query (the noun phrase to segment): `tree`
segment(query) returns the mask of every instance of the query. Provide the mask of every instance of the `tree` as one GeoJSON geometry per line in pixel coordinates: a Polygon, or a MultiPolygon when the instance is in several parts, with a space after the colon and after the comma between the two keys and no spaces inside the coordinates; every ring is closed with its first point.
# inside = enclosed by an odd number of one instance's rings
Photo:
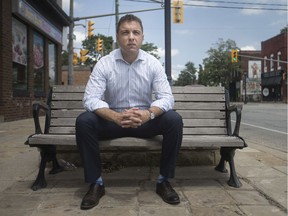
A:
{"type": "Polygon", "coordinates": [[[284,28],[280,30],[280,34],[285,33],[287,33],[288,29],[287,25],[285,28],[284,26],[284,28]]]}
{"type": "Polygon", "coordinates": [[[205,81],[206,79],[204,70],[202,65],[200,64],[199,63],[198,78],[198,84],[205,84],[206,82],[205,81]]]}
{"type": "Polygon", "coordinates": [[[90,37],[82,41],[82,45],[83,49],[85,49],[89,50],[89,59],[84,64],[90,66],[95,64],[97,59],[100,55],[103,56],[107,55],[108,54],[112,51],[113,47],[113,40],[112,36],[107,36],[100,34],[96,35],[93,35],[90,37]],[[103,53],[98,53],[97,48],[97,42],[98,38],[99,38],[103,40],[103,53]]]}
{"type": "Polygon", "coordinates": [[[150,43],[146,42],[146,43],[142,45],[141,49],[149,53],[158,59],[160,59],[160,58],[157,53],[157,49],[159,48],[152,43],[150,43]]]}
{"type": "Polygon", "coordinates": [[[189,62],[185,64],[185,66],[186,68],[180,72],[178,79],[176,80],[174,85],[177,86],[183,86],[188,85],[195,84],[196,78],[196,69],[193,62],[189,62]]]}
{"type": "Polygon", "coordinates": [[[62,67],[64,65],[68,65],[68,52],[64,50],[62,53],[61,62],[62,67]]]}
{"type": "Polygon", "coordinates": [[[207,52],[209,56],[203,60],[204,67],[203,74],[202,73],[203,78],[201,81],[203,85],[216,86],[220,84],[228,88],[230,83],[238,77],[240,77],[236,74],[240,73],[240,62],[234,63],[231,62],[231,49],[238,49],[235,41],[229,39],[225,41],[223,39],[219,39],[214,48],[210,48],[207,52]]]}

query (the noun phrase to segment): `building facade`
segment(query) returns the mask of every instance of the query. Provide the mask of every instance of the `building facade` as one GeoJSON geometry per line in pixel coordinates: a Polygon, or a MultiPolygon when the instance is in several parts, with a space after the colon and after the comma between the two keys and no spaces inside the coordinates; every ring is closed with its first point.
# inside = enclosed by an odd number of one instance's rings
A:
{"type": "Polygon", "coordinates": [[[31,106],[34,100],[45,100],[49,90],[49,86],[53,84],[61,84],[61,62],[63,27],[70,25],[70,18],[61,8],[61,1],[49,0],[2,0],[0,3],[0,48],[1,46],[0,59],[0,121],[10,121],[18,119],[27,118],[32,116],[31,106]]]}
{"type": "Polygon", "coordinates": [[[261,41],[261,54],[263,59],[262,62],[261,82],[262,88],[262,101],[282,101],[287,103],[287,45],[288,41],[287,40],[287,31],[280,34],[265,41],[261,41]]]}

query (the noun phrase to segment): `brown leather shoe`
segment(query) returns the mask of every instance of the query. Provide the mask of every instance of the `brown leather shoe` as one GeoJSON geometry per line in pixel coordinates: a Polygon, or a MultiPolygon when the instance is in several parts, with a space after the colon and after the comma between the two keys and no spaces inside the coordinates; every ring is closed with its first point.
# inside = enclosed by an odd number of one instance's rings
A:
{"type": "Polygon", "coordinates": [[[94,183],[92,184],[91,184],[89,189],[85,196],[84,197],[81,204],[81,209],[83,210],[87,210],[92,208],[98,205],[100,198],[105,195],[105,189],[103,184],[101,187],[101,185],[94,183]]]}
{"type": "Polygon", "coordinates": [[[172,187],[168,181],[164,181],[161,183],[157,183],[156,188],[156,192],[163,200],[164,201],[169,204],[179,204],[180,202],[179,196],[178,195],[172,187]]]}

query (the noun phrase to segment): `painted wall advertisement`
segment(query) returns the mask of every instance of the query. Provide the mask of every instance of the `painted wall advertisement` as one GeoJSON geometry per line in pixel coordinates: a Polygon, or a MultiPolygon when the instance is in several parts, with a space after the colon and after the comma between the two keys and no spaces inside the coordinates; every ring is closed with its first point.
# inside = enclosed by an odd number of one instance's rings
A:
{"type": "MultiPolygon", "coordinates": [[[[246,94],[248,95],[253,95],[258,96],[256,95],[261,95],[261,61],[250,60],[249,62],[248,60],[248,72],[246,78],[246,94]]],[[[242,95],[244,95],[245,93],[245,83],[242,82],[242,95]]],[[[243,81],[245,81],[245,77],[243,77],[243,81]]]]}

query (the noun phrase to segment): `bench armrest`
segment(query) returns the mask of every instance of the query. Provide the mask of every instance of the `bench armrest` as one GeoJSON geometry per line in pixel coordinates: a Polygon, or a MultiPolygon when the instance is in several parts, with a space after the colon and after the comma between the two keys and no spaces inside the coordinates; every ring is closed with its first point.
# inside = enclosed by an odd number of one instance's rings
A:
{"type": "Polygon", "coordinates": [[[41,110],[43,110],[45,113],[46,117],[45,122],[45,126],[44,133],[47,133],[48,131],[50,119],[50,109],[48,105],[44,103],[39,101],[40,102],[36,101],[38,102],[34,102],[32,106],[33,112],[33,116],[35,128],[35,134],[41,134],[43,133],[41,127],[39,119],[39,115],[41,110]]]}
{"type": "Polygon", "coordinates": [[[227,111],[229,123],[231,120],[231,115],[234,111],[236,115],[236,121],[234,130],[232,134],[232,136],[238,136],[239,138],[239,134],[241,119],[242,109],[242,105],[237,105],[233,104],[235,105],[230,105],[227,107],[227,111]]]}

